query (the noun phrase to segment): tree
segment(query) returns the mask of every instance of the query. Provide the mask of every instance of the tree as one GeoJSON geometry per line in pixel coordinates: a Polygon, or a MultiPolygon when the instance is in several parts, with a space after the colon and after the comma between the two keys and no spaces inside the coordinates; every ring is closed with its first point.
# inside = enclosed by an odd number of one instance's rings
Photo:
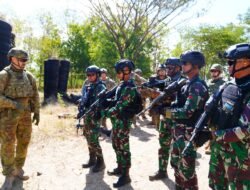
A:
{"type": "MultiPolygon", "coordinates": [[[[145,49],[147,46],[147,44],[153,44],[154,40],[162,37],[165,33],[167,28],[166,27],[170,21],[190,6],[196,1],[194,0],[177,0],[173,1],[167,0],[127,0],[115,1],[101,0],[97,1],[93,0],[89,0],[92,6],[92,13],[101,19],[101,20],[105,25],[112,38],[116,48],[119,54],[120,58],[129,58],[136,62],[140,59],[140,54],[148,54],[150,49],[145,49]]],[[[152,48],[151,51],[156,48],[152,48]]]]}
{"type": "Polygon", "coordinates": [[[38,38],[37,43],[38,45],[36,51],[36,56],[35,60],[39,67],[40,67],[39,72],[38,79],[39,77],[39,87],[41,87],[43,75],[43,69],[44,61],[49,58],[58,58],[60,54],[61,48],[61,39],[60,32],[56,24],[54,24],[53,19],[50,13],[46,13],[40,16],[40,21],[42,28],[43,32],[42,36],[38,38]]]}
{"type": "Polygon", "coordinates": [[[82,26],[75,24],[69,24],[68,27],[68,39],[62,43],[62,45],[61,56],[65,58],[70,60],[72,65],[71,69],[73,72],[77,72],[83,74],[83,71],[91,64],[90,62],[89,49],[89,45],[86,39],[83,28],[82,26]]]}
{"type": "Polygon", "coordinates": [[[223,51],[231,45],[238,43],[246,42],[246,38],[244,35],[244,28],[240,26],[236,26],[232,24],[229,24],[225,26],[211,26],[209,25],[201,26],[197,29],[189,29],[182,35],[181,40],[181,45],[179,44],[174,51],[174,53],[186,50],[193,49],[201,51],[205,55],[206,59],[206,66],[204,70],[203,75],[208,75],[208,71],[210,67],[213,63],[219,63],[223,65],[225,64],[225,60],[219,58],[218,53],[223,51]]]}
{"type": "Polygon", "coordinates": [[[248,38],[248,43],[250,40],[250,7],[249,7],[246,13],[241,15],[239,15],[239,18],[240,22],[245,28],[246,37],[248,38]]]}

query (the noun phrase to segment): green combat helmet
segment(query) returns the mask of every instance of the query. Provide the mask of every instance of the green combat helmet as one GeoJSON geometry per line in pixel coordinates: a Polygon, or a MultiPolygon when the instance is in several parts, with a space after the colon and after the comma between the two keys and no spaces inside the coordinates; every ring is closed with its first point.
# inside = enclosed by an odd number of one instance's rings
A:
{"type": "Polygon", "coordinates": [[[222,72],[223,70],[222,66],[221,65],[216,63],[217,64],[213,64],[210,69],[210,71],[215,70],[222,72]]]}
{"type": "Polygon", "coordinates": [[[13,48],[11,49],[10,49],[7,55],[8,59],[12,58],[10,57],[15,57],[19,59],[27,59],[28,61],[29,56],[28,58],[28,53],[25,51],[19,48],[13,48]]]}

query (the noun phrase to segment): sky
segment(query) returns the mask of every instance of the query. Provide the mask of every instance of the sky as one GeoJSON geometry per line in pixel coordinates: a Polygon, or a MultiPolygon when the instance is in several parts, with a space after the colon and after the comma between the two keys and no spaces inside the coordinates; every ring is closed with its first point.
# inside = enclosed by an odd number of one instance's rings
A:
{"type": "MultiPolygon", "coordinates": [[[[3,14],[7,16],[7,20],[14,16],[24,20],[28,20],[32,25],[33,27],[38,29],[39,22],[38,15],[44,12],[51,12],[54,19],[57,24],[62,25],[66,23],[67,18],[64,13],[67,8],[70,13],[74,13],[75,17],[74,18],[77,22],[81,22],[87,18],[89,14],[87,0],[0,0],[0,14],[3,14]]],[[[186,16],[195,15],[197,11],[203,10],[204,8],[207,9],[204,15],[197,18],[190,19],[183,24],[178,26],[181,17],[177,19],[170,23],[170,27],[173,26],[177,29],[181,27],[190,26],[198,26],[202,24],[224,25],[232,22],[237,23],[237,19],[239,14],[244,14],[250,6],[250,0],[198,0],[198,3],[187,12],[183,14],[186,16]]],[[[175,32],[175,30],[172,31],[175,32]]]]}

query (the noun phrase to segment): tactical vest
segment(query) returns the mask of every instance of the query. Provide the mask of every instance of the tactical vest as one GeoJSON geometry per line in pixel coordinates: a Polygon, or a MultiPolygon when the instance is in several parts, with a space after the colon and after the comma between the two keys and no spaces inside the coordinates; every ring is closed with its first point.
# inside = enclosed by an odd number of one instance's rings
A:
{"type": "Polygon", "coordinates": [[[244,103],[245,98],[249,98],[249,93],[244,95],[241,90],[237,85],[233,84],[229,84],[224,90],[222,94],[221,100],[219,103],[218,111],[215,123],[217,129],[223,130],[226,129],[232,128],[238,125],[238,122],[240,117],[243,110],[244,103]]]}
{"type": "Polygon", "coordinates": [[[33,97],[35,92],[34,91],[31,82],[31,78],[26,71],[20,72],[15,72],[8,67],[4,69],[7,72],[8,76],[4,91],[4,95],[9,98],[13,99],[24,98],[28,98],[33,97]]]}
{"type": "Polygon", "coordinates": [[[99,80],[96,84],[92,84],[88,86],[86,86],[86,95],[87,99],[85,105],[86,108],[88,108],[97,100],[97,96],[99,92],[97,92],[99,84],[100,85],[105,85],[100,81],[99,80]]]}
{"type": "Polygon", "coordinates": [[[120,99],[122,91],[125,88],[134,88],[136,89],[136,93],[133,101],[127,105],[127,106],[123,108],[121,113],[120,116],[123,119],[129,119],[133,118],[135,114],[137,114],[141,112],[143,108],[142,102],[142,98],[140,93],[136,88],[135,84],[133,82],[127,81],[129,82],[123,82],[117,89],[115,98],[116,102],[120,99]]]}
{"type": "MultiPolygon", "coordinates": [[[[192,84],[198,81],[207,89],[207,93],[206,95],[208,98],[208,88],[205,82],[203,81],[198,78],[194,80],[193,80],[182,87],[181,91],[182,92],[177,94],[177,107],[179,108],[184,107],[184,106],[189,94],[189,90],[192,84]]],[[[191,118],[187,119],[176,119],[176,122],[180,124],[184,124],[190,126],[190,127],[194,127],[197,121],[203,112],[204,110],[204,105],[202,106],[201,106],[197,109],[195,111],[192,115],[191,118]]],[[[204,103],[205,104],[205,100],[204,103]]]]}

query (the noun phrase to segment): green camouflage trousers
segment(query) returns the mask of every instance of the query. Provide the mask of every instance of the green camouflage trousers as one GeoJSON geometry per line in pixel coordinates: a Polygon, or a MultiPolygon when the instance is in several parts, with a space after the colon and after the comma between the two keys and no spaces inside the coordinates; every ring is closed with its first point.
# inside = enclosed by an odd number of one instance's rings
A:
{"type": "Polygon", "coordinates": [[[115,151],[116,155],[116,159],[118,166],[119,166],[125,171],[126,169],[131,167],[131,155],[129,143],[129,134],[130,128],[132,123],[131,120],[123,120],[111,118],[112,124],[112,144],[113,148],[115,151]]]}
{"type": "Polygon", "coordinates": [[[228,190],[228,180],[226,176],[226,172],[222,155],[223,155],[222,148],[223,148],[221,144],[215,141],[211,141],[211,146],[210,144],[211,150],[211,155],[209,165],[209,175],[208,173],[209,181],[209,187],[214,190],[228,190]]]}
{"type": "Polygon", "coordinates": [[[172,123],[170,119],[166,119],[165,121],[160,121],[159,132],[159,141],[160,147],[158,151],[159,169],[161,171],[166,171],[167,169],[168,164],[169,156],[170,147],[172,139],[171,131],[171,127],[172,123]]]}
{"type": "Polygon", "coordinates": [[[188,154],[184,156],[183,157],[182,152],[185,146],[188,142],[187,140],[190,138],[191,134],[192,128],[189,130],[185,128],[188,128],[184,125],[178,124],[178,126],[174,126],[173,135],[173,148],[171,152],[171,165],[174,169],[174,172],[176,187],[177,190],[181,190],[185,189],[192,190],[196,190],[198,189],[197,178],[195,170],[195,166],[196,152],[193,147],[190,148],[188,154]]]}
{"type": "Polygon", "coordinates": [[[91,120],[91,118],[86,118],[85,120],[85,124],[83,129],[83,133],[87,141],[89,152],[89,154],[93,154],[97,156],[98,157],[103,157],[102,150],[99,141],[99,130],[100,126],[99,122],[91,120]]]}
{"type": "Polygon", "coordinates": [[[245,148],[243,143],[239,142],[233,143],[223,143],[223,144],[213,141],[211,145],[211,156],[209,166],[209,185],[211,189],[216,190],[229,190],[227,189],[235,190],[239,190],[250,189],[250,164],[248,163],[249,157],[249,151],[245,148]]]}
{"type": "Polygon", "coordinates": [[[4,111],[0,113],[0,124],[1,146],[1,161],[3,169],[3,175],[7,176],[10,175],[15,168],[19,169],[23,167],[25,162],[28,147],[31,137],[32,127],[31,116],[31,112],[19,112],[15,110],[7,110],[9,111],[4,111]],[[14,144],[17,143],[17,145],[14,144]]]}

